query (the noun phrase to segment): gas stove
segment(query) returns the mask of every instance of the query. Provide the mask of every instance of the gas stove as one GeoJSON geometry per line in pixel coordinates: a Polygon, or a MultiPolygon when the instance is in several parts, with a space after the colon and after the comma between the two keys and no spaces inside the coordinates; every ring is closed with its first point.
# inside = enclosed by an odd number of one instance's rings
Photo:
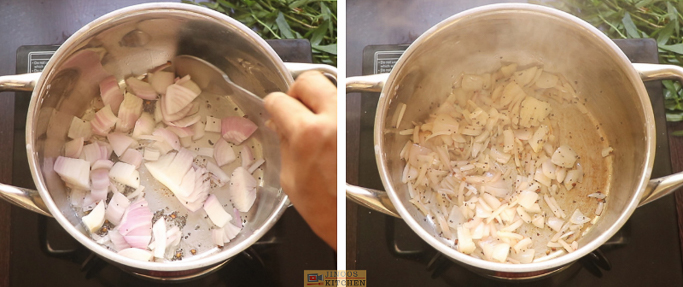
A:
{"type": "MultiPolygon", "coordinates": [[[[571,265],[548,276],[533,280],[517,281],[500,280],[474,273],[452,261],[419,238],[403,220],[375,212],[347,200],[347,269],[367,269],[368,282],[375,286],[683,286],[683,268],[681,260],[675,201],[671,195],[637,209],[631,218],[615,236],[597,250],[571,265]]],[[[431,26],[453,14],[485,3],[463,2],[451,5],[437,1],[419,4],[415,1],[401,1],[397,3],[382,0],[370,3],[352,0],[348,2],[347,75],[352,76],[389,72],[410,42],[431,26]]],[[[359,97],[350,94],[347,100],[347,116],[347,161],[352,166],[347,168],[347,180],[360,186],[383,190],[376,164],[373,139],[374,120],[379,93],[363,93],[359,97]]],[[[645,85],[652,102],[656,118],[657,144],[653,178],[672,174],[661,83],[651,82],[645,85]]],[[[632,62],[658,63],[656,41],[649,39],[633,40],[614,40],[632,62]]]]}
{"type": "MultiPolygon", "coordinates": [[[[73,239],[55,220],[12,206],[10,220],[9,246],[0,246],[11,250],[9,258],[9,286],[159,286],[167,283],[143,278],[125,272],[102,259],[73,239]]],[[[174,285],[179,286],[300,286],[303,269],[335,269],[336,257],[335,252],[313,233],[294,208],[289,208],[275,226],[263,237],[249,248],[206,275],[174,285]]],[[[35,189],[26,160],[24,129],[30,93],[16,93],[14,104],[14,138],[0,137],[13,147],[12,155],[7,157],[11,159],[11,185],[35,189]]],[[[52,45],[29,45],[16,48],[16,73],[40,72],[58,46],[52,45]]],[[[307,40],[277,40],[268,42],[285,62],[312,62],[310,44],[307,40]]]]}

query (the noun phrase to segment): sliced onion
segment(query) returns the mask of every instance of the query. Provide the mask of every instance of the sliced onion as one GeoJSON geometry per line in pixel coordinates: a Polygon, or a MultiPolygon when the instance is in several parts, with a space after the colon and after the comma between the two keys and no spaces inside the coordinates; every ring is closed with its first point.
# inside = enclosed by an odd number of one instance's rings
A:
{"type": "Polygon", "coordinates": [[[133,149],[129,149],[124,152],[124,153],[119,159],[124,162],[133,165],[137,169],[139,168],[143,158],[142,154],[140,151],[133,149]]]}
{"type": "Polygon", "coordinates": [[[243,225],[240,213],[238,209],[237,208],[233,208],[233,211],[234,217],[232,218],[236,219],[233,221],[237,224],[235,224],[238,228],[242,228],[243,226],[243,225]]]}
{"type": "Polygon", "coordinates": [[[176,81],[176,84],[180,85],[188,89],[197,94],[201,94],[201,90],[197,84],[193,81],[192,82],[191,77],[189,74],[181,78],[176,81]]]}
{"type": "Polygon", "coordinates": [[[90,188],[89,180],[90,174],[90,163],[84,160],[65,157],[59,156],[55,162],[54,167],[54,171],[61,177],[64,182],[77,188],[83,190],[89,190],[90,188]]]}
{"type": "Polygon", "coordinates": [[[128,132],[134,128],[136,122],[142,114],[143,108],[143,100],[129,93],[124,93],[124,99],[119,110],[118,117],[118,121],[116,125],[116,130],[123,132],[128,132]]]}
{"type": "Polygon", "coordinates": [[[539,196],[536,192],[527,190],[525,190],[520,193],[519,197],[519,204],[525,208],[525,209],[529,209],[535,203],[539,196]]]}
{"type": "Polygon", "coordinates": [[[135,248],[146,248],[151,238],[152,219],[154,214],[149,210],[147,201],[143,197],[130,204],[119,226],[119,231],[129,245],[135,248]]]}
{"type": "Polygon", "coordinates": [[[221,187],[230,181],[230,176],[226,173],[219,167],[211,161],[207,161],[206,166],[207,170],[212,174],[211,178],[214,179],[215,183],[218,187],[221,187]]]}
{"type": "Polygon", "coordinates": [[[221,131],[221,119],[210,116],[207,116],[207,121],[205,127],[205,131],[210,132],[215,132],[220,133],[221,131]]]}
{"type": "Polygon", "coordinates": [[[175,134],[180,138],[189,137],[194,135],[194,131],[190,128],[184,127],[180,127],[170,126],[165,129],[175,134]]]}
{"type": "Polygon", "coordinates": [[[176,83],[168,87],[164,96],[165,99],[162,103],[164,110],[169,114],[174,114],[179,112],[193,101],[199,94],[191,90],[176,83]]]}
{"type": "Polygon", "coordinates": [[[215,225],[221,228],[229,221],[232,220],[231,215],[225,211],[218,200],[215,195],[211,194],[208,197],[203,206],[204,209],[211,220],[215,225]]]}
{"type": "Polygon", "coordinates": [[[109,172],[109,177],[113,180],[123,184],[137,189],[140,185],[140,178],[139,173],[136,169],[134,165],[129,164],[122,162],[116,162],[109,172]]]}
{"type": "Polygon", "coordinates": [[[564,220],[560,219],[556,217],[550,216],[552,217],[548,217],[547,221],[547,225],[551,228],[557,232],[560,232],[563,224],[564,224],[564,220]]]}
{"type": "Polygon", "coordinates": [[[574,164],[578,158],[578,156],[574,150],[570,146],[566,145],[563,145],[556,149],[556,150],[552,156],[552,163],[565,168],[573,168],[574,164]]]}
{"type": "Polygon", "coordinates": [[[231,163],[236,160],[236,156],[231,146],[223,139],[219,139],[214,146],[214,157],[218,166],[222,166],[231,163]]]}
{"type": "Polygon", "coordinates": [[[158,72],[149,73],[149,82],[152,87],[156,93],[161,94],[165,94],[168,86],[172,85],[175,77],[174,73],[170,72],[162,71],[156,71],[158,72]]]}
{"type": "Polygon", "coordinates": [[[146,261],[151,261],[153,257],[153,256],[152,252],[138,248],[128,248],[118,251],[118,254],[135,260],[146,261]]]}
{"type": "Polygon", "coordinates": [[[125,151],[135,142],[134,139],[123,133],[119,132],[114,132],[107,135],[107,138],[117,156],[122,156],[125,151]]]}
{"type": "Polygon", "coordinates": [[[151,147],[146,147],[144,150],[144,159],[148,161],[155,161],[159,159],[160,155],[161,155],[159,150],[157,148],[151,147]]]}
{"type": "Polygon", "coordinates": [[[118,226],[108,232],[110,239],[113,244],[116,251],[119,251],[128,248],[130,248],[130,246],[125,240],[118,230],[118,226]]]}
{"type": "Polygon", "coordinates": [[[155,162],[145,163],[146,167],[155,179],[171,190],[176,196],[180,195],[185,196],[189,195],[186,190],[181,189],[181,182],[183,178],[191,168],[193,159],[192,154],[185,149],[181,149],[178,153],[170,153],[163,156],[155,162]]]}
{"type": "Polygon", "coordinates": [[[168,229],[166,234],[167,238],[166,242],[167,248],[169,247],[176,246],[179,244],[182,234],[177,226],[173,226],[169,229],[168,229]]]}
{"type": "Polygon", "coordinates": [[[212,240],[215,245],[220,246],[224,246],[225,240],[225,234],[223,228],[213,228],[215,229],[211,229],[212,235],[212,240]]]}
{"type": "Polygon", "coordinates": [[[192,135],[192,140],[196,140],[194,141],[201,139],[205,134],[205,126],[203,122],[199,121],[192,125],[192,129],[194,133],[193,137],[192,135]]]}
{"type": "Polygon", "coordinates": [[[223,228],[227,241],[226,239],[226,243],[235,238],[241,229],[241,227],[238,227],[228,223],[223,228]]]}
{"type": "Polygon", "coordinates": [[[112,197],[108,205],[106,210],[105,219],[115,225],[120,225],[123,215],[126,210],[130,205],[130,201],[124,195],[119,192],[115,192],[112,197]]]}
{"type": "Polygon", "coordinates": [[[160,109],[163,121],[168,125],[172,124],[173,121],[177,121],[186,117],[186,116],[194,114],[194,112],[198,111],[198,105],[194,103],[189,104],[176,113],[171,113],[167,112],[165,103],[166,101],[166,97],[162,97],[160,101],[160,109]]]}
{"type": "Polygon", "coordinates": [[[119,86],[116,77],[112,75],[104,79],[99,83],[100,93],[102,100],[105,105],[110,105],[113,113],[118,114],[119,109],[120,105],[124,98],[123,92],[119,86]]]}
{"type": "Polygon", "coordinates": [[[164,258],[166,247],[166,238],[167,240],[166,231],[166,223],[164,217],[160,217],[153,225],[152,230],[156,246],[153,250],[154,257],[159,258],[164,258]]]}
{"type": "Polygon", "coordinates": [[[257,183],[255,179],[247,170],[242,167],[237,167],[233,172],[231,176],[230,187],[230,198],[236,208],[242,212],[246,212],[250,210],[256,199],[257,183]]]}
{"type": "Polygon", "coordinates": [[[170,145],[173,149],[178,150],[180,150],[181,146],[180,145],[180,141],[177,135],[174,133],[166,129],[162,128],[157,128],[153,133],[153,135],[158,136],[163,138],[166,143],[170,145]]]}
{"type": "Polygon", "coordinates": [[[141,99],[150,100],[156,100],[158,95],[154,88],[148,83],[140,80],[134,77],[130,77],[126,79],[127,87],[133,94],[141,99]]]}
{"type": "Polygon", "coordinates": [[[240,152],[241,161],[242,163],[242,167],[248,168],[253,162],[254,164],[255,159],[253,155],[252,150],[247,146],[243,146],[240,152]]]}
{"type": "Polygon", "coordinates": [[[197,113],[196,113],[194,114],[186,117],[180,120],[174,121],[170,123],[171,126],[182,127],[188,127],[200,121],[201,116],[197,113]]]}
{"type": "Polygon", "coordinates": [[[90,122],[91,124],[92,132],[97,135],[106,136],[111,130],[117,122],[118,118],[114,115],[109,105],[106,106],[98,111],[95,115],[94,119],[90,122]]]}
{"type": "Polygon", "coordinates": [[[75,139],[81,137],[85,140],[89,140],[92,135],[92,127],[90,121],[84,121],[77,117],[73,117],[68,133],[68,138],[75,139]]]}
{"type": "Polygon", "coordinates": [[[64,156],[74,158],[79,158],[83,149],[84,141],[83,137],[79,137],[70,141],[65,144],[64,155],[64,156]]]}
{"type": "Polygon", "coordinates": [[[584,224],[590,221],[591,220],[590,218],[585,216],[581,213],[579,209],[576,209],[574,213],[572,215],[570,219],[570,222],[574,224],[584,224]]]}
{"type": "Polygon", "coordinates": [[[112,161],[108,160],[97,160],[92,166],[92,170],[100,169],[104,169],[109,170],[114,164],[112,161]]]}
{"type": "Polygon", "coordinates": [[[243,117],[226,117],[221,120],[221,129],[222,137],[228,141],[236,144],[240,144],[249,137],[256,131],[257,127],[253,122],[243,117]]]}
{"type": "Polygon", "coordinates": [[[91,188],[92,186],[91,192],[93,200],[98,201],[106,199],[110,182],[108,175],[108,169],[95,169],[90,172],[91,180],[91,188]]]}
{"type": "Polygon", "coordinates": [[[150,135],[153,133],[155,126],[155,122],[153,116],[148,113],[143,112],[135,123],[132,135],[134,139],[135,138],[139,138],[143,135],[150,135]]]}
{"type": "MultiPolygon", "coordinates": [[[[207,170],[203,168],[197,168],[192,172],[188,171],[187,177],[192,174],[195,176],[194,181],[194,187],[191,193],[187,196],[180,195],[176,195],[178,199],[189,211],[194,212],[198,210],[202,207],[208,196],[210,188],[209,174],[207,170]]],[[[190,182],[188,178],[187,184],[189,185],[190,182]]],[[[184,177],[183,182],[187,181],[184,177]]]]}
{"type": "Polygon", "coordinates": [[[95,233],[99,228],[101,228],[105,220],[105,204],[102,199],[96,206],[88,215],[82,217],[82,221],[86,229],[90,231],[91,233],[95,233]]]}

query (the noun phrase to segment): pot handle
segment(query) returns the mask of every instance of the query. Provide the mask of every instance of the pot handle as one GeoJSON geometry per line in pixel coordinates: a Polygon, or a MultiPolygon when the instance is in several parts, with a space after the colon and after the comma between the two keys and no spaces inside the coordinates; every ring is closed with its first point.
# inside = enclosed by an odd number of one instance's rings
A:
{"type": "Polygon", "coordinates": [[[16,187],[9,185],[4,184],[0,184],[0,199],[3,199],[10,203],[45,216],[52,217],[48,209],[45,205],[38,191],[24,188],[16,187]]]}
{"type": "Polygon", "coordinates": [[[336,82],[337,76],[337,68],[329,65],[321,64],[300,63],[290,62],[285,62],[284,65],[290,72],[293,78],[295,79],[301,74],[307,71],[316,71],[320,72],[329,77],[332,77],[336,82]]]}
{"type": "MultiPolygon", "coordinates": [[[[678,173],[663,177],[649,180],[646,189],[642,198],[641,198],[639,206],[642,206],[671,193],[683,185],[683,172],[678,173]]],[[[670,79],[680,81],[683,85],[683,68],[678,66],[672,65],[634,63],[633,65],[643,81],[649,81],[670,79]]]]}
{"type": "MultiPolygon", "coordinates": [[[[347,198],[362,206],[396,217],[400,217],[394,206],[390,200],[386,192],[352,185],[347,183],[346,186],[346,194],[347,198]]],[[[346,93],[359,92],[380,92],[389,75],[387,74],[378,74],[376,75],[350,77],[346,79],[346,93]]]]}
{"type": "Polygon", "coordinates": [[[0,92],[7,91],[32,91],[34,88],[41,74],[42,73],[27,73],[29,74],[10,75],[4,76],[0,76],[0,92]]]}

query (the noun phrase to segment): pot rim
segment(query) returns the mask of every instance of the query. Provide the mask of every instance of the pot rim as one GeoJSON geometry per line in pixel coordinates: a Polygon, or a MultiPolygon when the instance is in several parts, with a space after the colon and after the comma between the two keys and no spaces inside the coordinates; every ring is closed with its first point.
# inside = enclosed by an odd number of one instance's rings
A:
{"type": "Polygon", "coordinates": [[[268,231],[273,227],[289,205],[288,196],[284,194],[275,211],[266,219],[265,224],[259,227],[245,240],[230,248],[200,259],[168,262],[145,262],[125,257],[98,244],[93,240],[78,230],[65,217],[52,199],[43,179],[38,160],[38,154],[33,145],[34,141],[35,119],[37,108],[42,102],[42,94],[46,91],[45,82],[55,71],[56,59],[60,59],[80,48],[81,37],[90,35],[94,31],[104,28],[111,22],[131,17],[131,16],[153,12],[167,12],[179,15],[188,14],[227,26],[234,27],[239,32],[256,42],[261,47],[261,52],[268,56],[277,68],[283,72],[287,87],[292,85],[293,79],[281,59],[270,46],[263,39],[250,29],[239,22],[225,15],[209,9],[190,4],[161,2],[135,5],[116,10],[108,13],[83,26],[71,36],[59,47],[45,67],[44,71],[37,82],[29,104],[26,126],[26,148],[31,174],[41,197],[52,215],[69,234],[90,250],[107,259],[123,265],[144,271],[181,271],[213,266],[240,253],[256,242],[268,231]]]}
{"type": "Polygon", "coordinates": [[[500,272],[521,273],[555,269],[573,262],[598,248],[616,233],[630,217],[637,207],[646,187],[652,172],[656,144],[655,139],[655,124],[653,111],[644,85],[639,75],[625,54],[618,48],[614,42],[596,28],[579,18],[559,10],[533,4],[519,3],[505,3],[488,5],[470,9],[452,16],[440,22],[422,34],[410,45],[399,59],[390,73],[379,99],[374,125],[374,132],[375,154],[380,177],[391,201],[399,214],[417,235],[439,251],[457,262],[480,269],[500,272]],[[616,62],[621,65],[637,92],[645,119],[646,139],[647,150],[646,155],[647,161],[643,167],[634,196],[612,226],[593,240],[573,252],[542,262],[523,264],[507,264],[487,261],[464,254],[449,246],[426,231],[410,214],[399,198],[389,177],[389,169],[386,164],[387,156],[382,147],[384,146],[383,131],[391,98],[391,92],[398,83],[396,76],[408,59],[416,50],[418,45],[448,26],[467,19],[484,15],[512,11],[538,14],[556,17],[580,26],[587,36],[598,38],[605,49],[613,54],[616,62]]]}

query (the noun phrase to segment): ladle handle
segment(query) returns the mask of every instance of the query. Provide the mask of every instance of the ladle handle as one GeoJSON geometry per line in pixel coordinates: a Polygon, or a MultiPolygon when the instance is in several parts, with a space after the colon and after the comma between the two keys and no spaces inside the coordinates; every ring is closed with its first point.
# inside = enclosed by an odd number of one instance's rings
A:
{"type": "Polygon", "coordinates": [[[41,74],[42,73],[27,73],[29,74],[10,75],[4,76],[0,76],[0,92],[7,91],[32,91],[36,84],[41,74]]]}
{"type": "MultiPolygon", "coordinates": [[[[642,197],[641,198],[639,206],[642,206],[669,194],[683,186],[683,172],[679,172],[671,175],[650,180],[642,197]]],[[[633,66],[638,72],[643,81],[666,80],[677,80],[683,84],[683,68],[678,66],[672,65],[651,64],[639,63],[634,63],[633,66]]]]}
{"type": "MultiPolygon", "coordinates": [[[[362,206],[396,217],[400,217],[394,206],[390,200],[386,192],[352,185],[347,183],[346,186],[346,194],[347,198],[362,206]]],[[[351,77],[346,79],[346,93],[359,92],[381,92],[382,89],[388,77],[388,74],[379,74],[375,75],[351,77]]]]}

